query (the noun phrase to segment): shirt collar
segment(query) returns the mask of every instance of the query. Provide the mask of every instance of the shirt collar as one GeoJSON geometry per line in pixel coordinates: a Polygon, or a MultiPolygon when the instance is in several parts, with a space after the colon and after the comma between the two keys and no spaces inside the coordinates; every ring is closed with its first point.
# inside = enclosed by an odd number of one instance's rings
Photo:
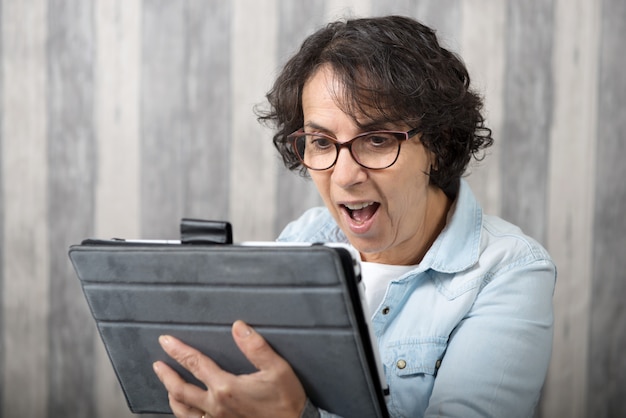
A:
{"type": "Polygon", "coordinates": [[[422,271],[429,268],[446,273],[454,273],[465,270],[478,261],[480,245],[482,220],[482,210],[465,180],[461,180],[459,192],[452,208],[446,225],[429,250],[420,264],[422,271]]]}

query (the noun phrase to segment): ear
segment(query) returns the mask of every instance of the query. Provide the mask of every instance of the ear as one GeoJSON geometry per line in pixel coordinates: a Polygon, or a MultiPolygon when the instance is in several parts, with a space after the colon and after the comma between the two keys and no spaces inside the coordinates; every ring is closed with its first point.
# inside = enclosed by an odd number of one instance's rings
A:
{"type": "Polygon", "coordinates": [[[430,174],[434,171],[437,171],[438,169],[438,161],[437,157],[435,153],[431,151],[429,154],[429,169],[428,173],[430,174]]]}

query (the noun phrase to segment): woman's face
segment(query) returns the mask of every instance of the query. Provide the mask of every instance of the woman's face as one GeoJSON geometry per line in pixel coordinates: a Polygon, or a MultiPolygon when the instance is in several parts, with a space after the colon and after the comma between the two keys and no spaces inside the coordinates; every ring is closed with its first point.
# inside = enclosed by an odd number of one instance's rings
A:
{"type": "MultiPolygon", "coordinates": [[[[342,147],[335,165],[328,170],[320,171],[309,170],[310,175],[330,212],[351,243],[361,253],[363,260],[389,264],[418,264],[445,224],[449,201],[443,192],[435,186],[430,185],[428,174],[434,156],[422,146],[418,135],[402,143],[400,154],[395,164],[384,170],[370,170],[362,167],[353,160],[348,149],[342,147]]],[[[337,81],[330,66],[321,66],[304,85],[302,99],[305,132],[325,133],[344,143],[364,131],[385,129],[407,131],[414,127],[403,124],[378,124],[365,130],[356,125],[352,118],[341,110],[335,102],[337,97],[344,97],[341,93],[342,86],[337,81]]],[[[358,120],[362,126],[368,126],[370,120],[358,120]]]]}

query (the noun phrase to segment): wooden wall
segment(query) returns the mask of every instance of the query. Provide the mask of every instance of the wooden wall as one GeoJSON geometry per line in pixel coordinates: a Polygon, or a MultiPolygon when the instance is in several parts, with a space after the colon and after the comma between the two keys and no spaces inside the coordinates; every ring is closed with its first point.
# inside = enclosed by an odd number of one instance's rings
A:
{"type": "Polygon", "coordinates": [[[619,0],[399,0],[394,2],[367,0],[0,0],[0,417],[81,417],[104,418],[129,416],[67,257],[67,247],[88,236],[113,237],[176,238],[181,216],[229,219],[234,225],[235,241],[272,239],[286,223],[307,207],[320,203],[311,184],[284,170],[271,144],[271,131],[258,125],[251,108],[263,100],[277,69],[311,31],[331,18],[407,13],[437,28],[443,41],[466,59],[476,87],[485,93],[488,117],[497,141],[482,165],[471,168],[469,179],[487,210],[517,223],[547,246],[558,264],[554,353],[538,417],[626,417],[626,231],[626,88],[624,42],[626,34],[626,2],[619,0]]]}

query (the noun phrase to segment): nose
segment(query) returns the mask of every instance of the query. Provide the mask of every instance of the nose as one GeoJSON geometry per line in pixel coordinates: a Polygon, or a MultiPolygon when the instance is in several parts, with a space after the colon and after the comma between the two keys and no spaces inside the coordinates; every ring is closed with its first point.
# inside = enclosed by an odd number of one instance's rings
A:
{"type": "Polygon", "coordinates": [[[354,160],[347,147],[342,147],[339,152],[336,162],[332,169],[333,171],[331,177],[333,182],[342,188],[346,188],[361,183],[367,179],[367,169],[361,166],[354,160]]]}

